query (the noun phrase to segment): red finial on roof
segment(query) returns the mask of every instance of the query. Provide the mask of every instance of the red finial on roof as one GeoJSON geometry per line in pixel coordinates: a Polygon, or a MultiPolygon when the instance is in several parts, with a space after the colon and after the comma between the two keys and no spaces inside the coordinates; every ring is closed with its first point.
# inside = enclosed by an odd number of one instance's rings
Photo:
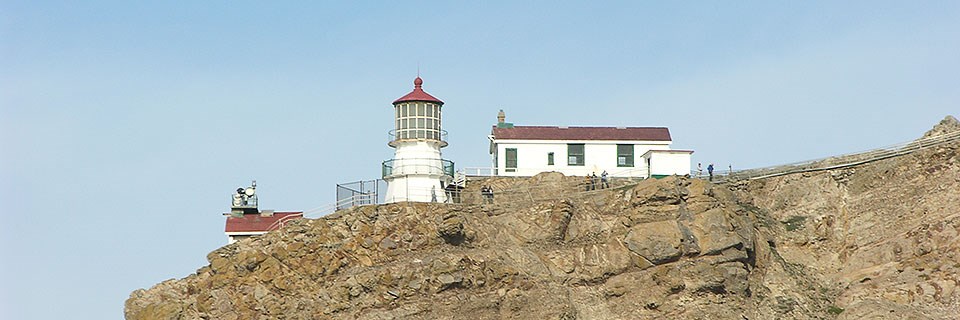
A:
{"type": "Polygon", "coordinates": [[[425,92],[422,87],[423,80],[418,76],[414,81],[414,90],[402,97],[398,99],[393,102],[395,104],[402,102],[411,101],[421,101],[432,102],[437,103],[442,105],[444,103],[442,101],[425,92]]]}

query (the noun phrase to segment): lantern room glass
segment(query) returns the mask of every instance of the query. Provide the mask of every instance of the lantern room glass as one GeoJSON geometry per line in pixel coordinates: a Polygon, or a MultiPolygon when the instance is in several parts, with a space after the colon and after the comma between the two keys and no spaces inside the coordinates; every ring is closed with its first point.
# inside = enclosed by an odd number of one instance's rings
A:
{"type": "Polygon", "coordinates": [[[439,104],[419,101],[420,102],[405,102],[396,105],[396,139],[419,139],[440,140],[442,136],[441,133],[441,108],[439,104]]]}

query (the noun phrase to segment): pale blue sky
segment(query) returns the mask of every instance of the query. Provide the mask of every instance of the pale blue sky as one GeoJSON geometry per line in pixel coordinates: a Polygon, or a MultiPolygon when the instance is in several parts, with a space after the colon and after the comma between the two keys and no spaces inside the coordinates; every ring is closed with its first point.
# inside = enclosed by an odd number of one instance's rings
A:
{"type": "Polygon", "coordinates": [[[304,210],[333,202],[335,183],[379,177],[381,161],[392,156],[385,133],[392,128],[390,102],[410,91],[419,63],[426,91],[445,101],[444,126],[451,134],[444,155],[461,166],[485,166],[488,161],[486,138],[498,109],[505,109],[508,121],[523,125],[590,125],[669,126],[677,148],[695,149],[694,160],[744,168],[798,161],[893,144],[916,138],[946,115],[960,113],[960,1],[691,2],[664,4],[633,1],[608,4],[541,2],[285,2],[194,1],[141,4],[128,1],[49,2],[1,0],[0,5],[0,200],[4,203],[0,231],[0,319],[121,319],[123,302],[132,290],[189,274],[206,264],[205,254],[224,244],[223,225],[231,191],[257,178],[262,208],[304,210]]]}

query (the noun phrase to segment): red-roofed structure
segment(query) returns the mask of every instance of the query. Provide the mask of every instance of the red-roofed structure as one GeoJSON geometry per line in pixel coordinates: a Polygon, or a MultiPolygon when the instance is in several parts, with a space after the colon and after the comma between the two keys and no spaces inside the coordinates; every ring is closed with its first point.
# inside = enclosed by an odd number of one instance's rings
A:
{"type": "Polygon", "coordinates": [[[672,141],[668,128],[660,127],[571,127],[545,126],[517,126],[503,127],[493,126],[492,135],[499,140],[603,140],[626,141],[672,141]]]}
{"type": "Polygon", "coordinates": [[[400,98],[394,101],[393,104],[410,101],[418,101],[433,102],[441,105],[444,103],[437,98],[429,94],[422,89],[422,79],[418,76],[414,81],[415,86],[414,90],[400,98]]]}
{"type": "Polygon", "coordinates": [[[302,218],[302,212],[274,212],[271,214],[267,213],[261,214],[244,214],[240,216],[236,216],[228,215],[225,226],[225,233],[229,238],[229,243],[233,243],[240,239],[255,235],[263,234],[273,230],[279,229],[285,223],[291,220],[302,218]]]}
{"type": "Polygon", "coordinates": [[[542,172],[560,172],[566,175],[642,178],[689,174],[691,150],[671,150],[672,139],[669,129],[664,127],[593,127],[535,126],[519,126],[506,122],[506,116],[501,109],[497,116],[498,123],[493,126],[489,137],[492,162],[491,171],[494,176],[532,176],[542,172]]]}

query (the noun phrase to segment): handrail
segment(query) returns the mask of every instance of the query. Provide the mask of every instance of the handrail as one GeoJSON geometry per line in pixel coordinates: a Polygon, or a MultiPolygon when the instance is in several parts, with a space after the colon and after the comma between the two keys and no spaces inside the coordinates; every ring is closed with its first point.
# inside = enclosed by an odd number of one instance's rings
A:
{"type": "Polygon", "coordinates": [[[368,201],[374,195],[370,194],[358,194],[332,203],[304,211],[298,214],[289,215],[279,219],[271,224],[267,229],[272,231],[276,228],[282,228],[285,223],[296,218],[307,218],[320,217],[334,212],[339,208],[345,205],[345,204],[359,202],[364,200],[368,201]]]}
{"type": "Polygon", "coordinates": [[[397,135],[397,129],[395,129],[388,131],[388,145],[392,147],[396,147],[396,142],[408,140],[412,141],[421,140],[431,140],[440,142],[442,148],[448,146],[448,131],[441,129],[411,128],[406,129],[403,129],[401,133],[413,133],[414,136],[404,136],[403,134],[397,135]],[[414,133],[425,133],[423,136],[418,136],[414,133]]]}
{"type": "Polygon", "coordinates": [[[294,214],[285,216],[272,223],[267,229],[268,231],[282,228],[286,222],[290,220],[297,219],[303,216],[303,213],[297,213],[299,214],[294,214]]]}
{"type": "Polygon", "coordinates": [[[462,173],[467,176],[494,176],[494,171],[498,168],[488,167],[462,167],[457,171],[462,173]]]}
{"type": "Polygon", "coordinates": [[[786,164],[752,169],[740,170],[724,173],[715,171],[714,180],[719,183],[724,183],[731,179],[748,180],[762,179],[796,173],[830,170],[853,166],[912,153],[924,149],[960,139],[960,130],[949,133],[920,139],[865,151],[786,164]]]}
{"type": "Polygon", "coordinates": [[[455,170],[455,162],[446,159],[436,158],[401,158],[399,159],[390,159],[382,162],[382,177],[387,178],[395,175],[416,174],[424,174],[454,176],[455,170]]]}

